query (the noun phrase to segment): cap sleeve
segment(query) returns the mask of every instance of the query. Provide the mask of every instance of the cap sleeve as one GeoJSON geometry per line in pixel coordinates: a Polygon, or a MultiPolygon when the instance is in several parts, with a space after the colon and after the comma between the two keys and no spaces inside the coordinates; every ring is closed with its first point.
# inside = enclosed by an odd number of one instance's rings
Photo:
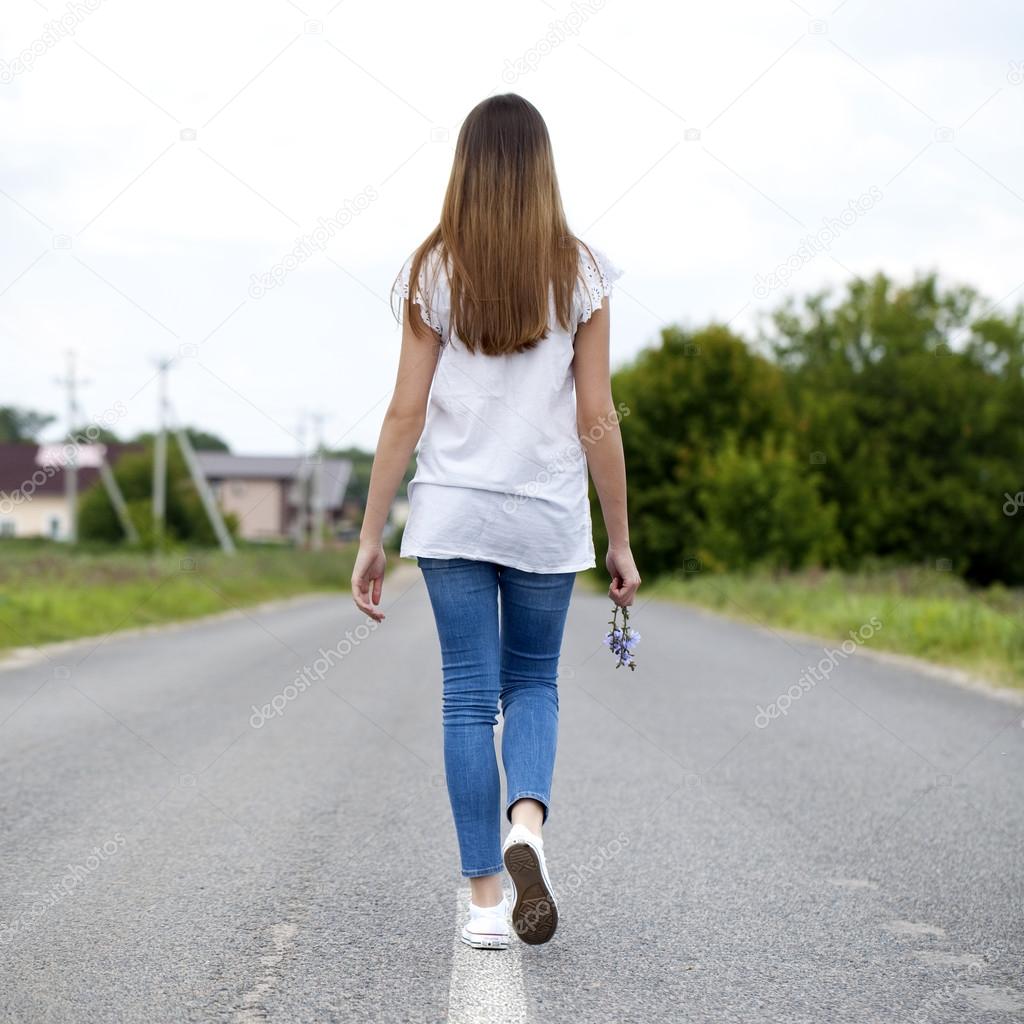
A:
{"type": "Polygon", "coordinates": [[[596,310],[603,305],[604,298],[611,295],[613,282],[622,276],[622,271],[608,259],[602,251],[592,246],[580,246],[580,257],[582,281],[579,290],[579,301],[577,325],[588,321],[596,310]]]}
{"type": "MultiPolygon", "coordinates": [[[[444,332],[442,304],[439,300],[439,292],[435,275],[428,273],[428,265],[433,262],[428,256],[421,267],[419,278],[419,287],[414,290],[413,303],[420,307],[422,320],[436,333],[443,336],[444,332]]],[[[410,298],[410,282],[414,253],[405,261],[394,288],[394,297],[403,300],[410,298]]]]}

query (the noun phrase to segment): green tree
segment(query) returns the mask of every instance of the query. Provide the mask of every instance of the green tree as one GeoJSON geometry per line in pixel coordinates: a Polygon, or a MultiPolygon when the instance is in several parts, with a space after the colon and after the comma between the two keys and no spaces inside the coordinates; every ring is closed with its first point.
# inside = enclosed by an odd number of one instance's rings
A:
{"type": "Polygon", "coordinates": [[[640,569],[650,575],[682,568],[695,557],[708,569],[739,569],[759,564],[781,567],[837,563],[853,569],[867,560],[947,566],[976,582],[1024,583],[1024,508],[1013,507],[1024,487],[1024,310],[1001,316],[968,287],[942,288],[933,274],[901,286],[880,275],[851,283],[837,299],[827,292],[786,301],[770,319],[755,348],[720,325],[693,332],[669,326],[659,342],[613,376],[613,394],[626,409],[622,430],[630,483],[631,534],[640,569]]]}
{"type": "Polygon", "coordinates": [[[756,567],[793,570],[834,561],[842,551],[842,539],[836,525],[836,506],[821,501],[818,478],[808,471],[806,460],[796,453],[793,436],[777,439],[770,435],[741,449],[735,437],[731,435],[704,466],[698,497],[703,523],[697,555],[702,569],[722,569],[756,567]]]}
{"type": "MultiPolygon", "coordinates": [[[[630,484],[631,541],[642,572],[657,573],[675,570],[701,551],[710,556],[704,543],[707,518],[702,505],[702,486],[715,461],[716,451],[728,438],[740,451],[770,433],[785,433],[793,426],[781,371],[767,359],[755,353],[724,326],[715,325],[693,333],[674,326],[662,330],[661,345],[641,353],[634,363],[613,375],[615,403],[623,409],[622,433],[630,484]]],[[[595,502],[599,541],[605,540],[595,502]]]]}
{"type": "MultiPolygon", "coordinates": [[[[185,427],[185,432],[194,449],[198,451],[212,451],[229,452],[230,448],[227,443],[216,434],[193,427],[185,427]]],[[[137,434],[132,441],[152,445],[154,438],[154,433],[150,431],[145,431],[137,434]]]]}
{"type": "Polygon", "coordinates": [[[346,500],[351,500],[365,508],[373,459],[373,454],[356,447],[351,447],[330,452],[328,457],[348,459],[352,464],[352,471],[346,491],[346,500]]]}
{"type": "Polygon", "coordinates": [[[947,562],[957,571],[978,582],[1024,582],[1024,534],[1020,519],[1004,515],[1005,494],[1024,489],[1024,379],[1021,372],[1024,347],[1021,310],[1005,320],[984,311],[981,298],[970,288],[941,289],[934,275],[924,276],[901,288],[880,273],[869,281],[854,281],[841,301],[832,302],[826,293],[786,304],[774,317],[774,334],[767,339],[786,373],[789,393],[797,413],[802,446],[820,453],[821,495],[836,506],[848,564],[853,565],[870,555],[906,562],[947,562]]]}
{"type": "Polygon", "coordinates": [[[55,421],[56,417],[48,414],[13,406],[0,406],[0,442],[34,442],[38,440],[38,435],[48,426],[55,421]]]}

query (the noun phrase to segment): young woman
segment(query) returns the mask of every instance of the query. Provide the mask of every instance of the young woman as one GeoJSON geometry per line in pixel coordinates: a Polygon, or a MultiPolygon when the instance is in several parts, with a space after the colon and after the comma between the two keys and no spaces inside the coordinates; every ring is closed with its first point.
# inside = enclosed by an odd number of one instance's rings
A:
{"type": "Polygon", "coordinates": [[[576,572],[595,566],[588,496],[588,469],[596,487],[609,539],[610,596],[618,606],[630,606],[641,582],[629,546],[623,452],[609,382],[609,294],[618,270],[570,233],[564,216],[547,128],[536,107],[515,94],[490,97],[472,110],[462,127],[439,225],[407,261],[394,288],[402,304],[403,333],[397,380],[376,451],[351,587],[358,608],[378,622],[385,565],[381,536],[392,502],[418,440],[417,470],[408,488],[410,508],[399,555],[418,558],[436,622],[442,656],[444,763],[464,877],[470,878],[470,912],[461,938],[479,949],[507,947],[509,906],[500,882],[503,866],[513,882],[511,921],[521,940],[538,945],[551,939],[557,924],[557,909],[544,858],[541,830],[548,817],[558,715],[557,673],[563,630],[576,572]],[[502,803],[493,737],[500,703],[503,719],[501,750],[508,791],[503,810],[512,828],[501,844],[502,803]]]}

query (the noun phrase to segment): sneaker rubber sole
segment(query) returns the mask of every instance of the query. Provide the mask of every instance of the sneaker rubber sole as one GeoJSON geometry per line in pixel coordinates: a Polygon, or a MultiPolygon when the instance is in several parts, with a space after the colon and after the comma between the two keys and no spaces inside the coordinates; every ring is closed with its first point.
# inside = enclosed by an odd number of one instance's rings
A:
{"type": "Polygon", "coordinates": [[[521,940],[532,945],[544,944],[551,939],[557,929],[558,917],[556,905],[537,854],[533,847],[526,843],[514,843],[505,850],[503,861],[514,888],[514,898],[511,916],[512,926],[521,940]]]}
{"type": "Polygon", "coordinates": [[[506,936],[495,935],[491,936],[483,935],[476,935],[469,937],[465,931],[460,934],[461,941],[472,948],[478,949],[499,950],[508,948],[510,944],[510,939],[506,936]]]}

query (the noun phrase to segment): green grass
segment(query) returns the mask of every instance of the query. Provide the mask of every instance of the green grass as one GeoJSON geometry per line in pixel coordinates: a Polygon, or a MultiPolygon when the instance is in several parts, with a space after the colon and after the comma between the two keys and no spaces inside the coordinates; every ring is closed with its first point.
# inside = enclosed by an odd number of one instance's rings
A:
{"type": "Polygon", "coordinates": [[[209,550],[181,551],[156,557],[142,553],[111,549],[68,548],[58,544],[0,540],[0,649],[45,643],[104,633],[115,630],[187,619],[297,594],[348,588],[355,547],[320,552],[298,551],[283,547],[243,546],[234,558],[209,550]]]}
{"type": "MultiPolygon", "coordinates": [[[[0,540],[0,649],[64,640],[122,629],[191,618],[312,591],[347,590],[356,546],[317,553],[281,547],[243,547],[233,559],[211,550],[182,551],[157,557],[115,549],[68,549],[60,544],[0,540]]],[[[1024,592],[996,586],[983,590],[969,587],[954,575],[925,570],[910,569],[851,573],[812,571],[794,574],[694,574],[686,579],[666,578],[644,586],[641,599],[656,597],[702,606],[736,618],[841,641],[876,617],[882,624],[863,646],[906,654],[962,669],[1002,685],[1024,688],[1024,592]]],[[[600,582],[595,573],[588,573],[595,586],[600,582]]],[[[642,630],[642,612],[635,623],[642,630]]]]}
{"type": "Polygon", "coordinates": [[[1024,687],[1024,592],[997,585],[986,589],[972,588],[951,574],[922,569],[861,572],[815,571],[778,575],[703,574],[684,579],[663,579],[646,588],[646,597],[656,596],[705,607],[739,619],[819,636],[830,641],[843,641],[876,616],[882,624],[863,645],[870,648],[906,654],[967,671],[1002,686],[1024,687]]]}

